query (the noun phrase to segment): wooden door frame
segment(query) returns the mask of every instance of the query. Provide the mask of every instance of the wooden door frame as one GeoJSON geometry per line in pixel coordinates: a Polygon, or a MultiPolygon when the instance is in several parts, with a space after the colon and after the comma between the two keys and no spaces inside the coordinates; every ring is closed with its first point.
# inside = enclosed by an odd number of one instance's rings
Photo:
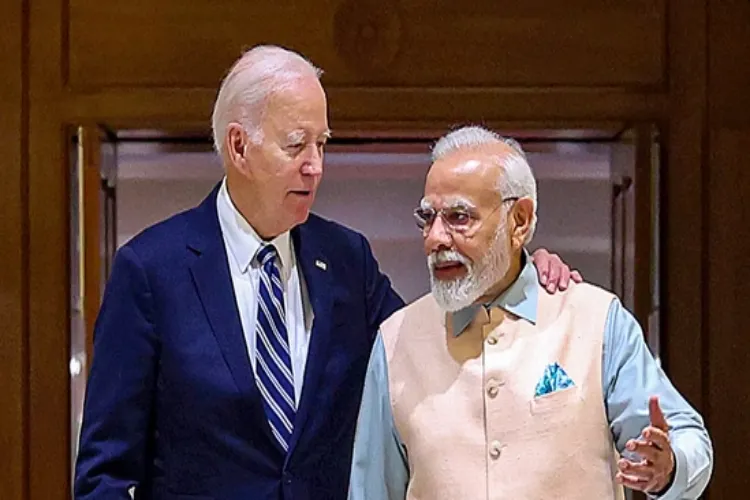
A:
{"type": "Polygon", "coordinates": [[[2,167],[2,181],[0,187],[0,254],[2,261],[0,268],[0,321],[3,331],[0,335],[0,395],[3,399],[0,414],[0,440],[3,456],[0,478],[0,498],[26,498],[28,493],[29,379],[29,343],[26,336],[29,310],[28,283],[29,260],[24,252],[28,247],[27,217],[28,157],[26,138],[28,130],[28,111],[26,91],[28,84],[28,58],[26,49],[28,34],[27,0],[0,3],[0,74],[0,163],[2,167]]]}

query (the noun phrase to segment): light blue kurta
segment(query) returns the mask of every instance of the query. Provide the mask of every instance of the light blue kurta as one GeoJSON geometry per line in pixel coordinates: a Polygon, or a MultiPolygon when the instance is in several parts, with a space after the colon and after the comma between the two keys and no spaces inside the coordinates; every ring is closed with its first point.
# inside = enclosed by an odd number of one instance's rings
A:
{"type": "MultiPolygon", "coordinates": [[[[631,313],[624,308],[618,299],[611,303],[603,334],[602,375],[603,397],[610,429],[617,449],[625,458],[631,455],[624,447],[628,440],[638,438],[642,430],[649,425],[648,401],[651,396],[659,396],[660,405],[670,426],[670,437],[676,460],[675,472],[671,487],[658,499],[663,500],[697,499],[706,487],[713,467],[713,449],[702,419],[673,386],[648,349],[641,328],[631,313]]],[[[382,338],[378,335],[369,363],[355,442],[349,500],[401,500],[405,499],[409,478],[408,450],[399,437],[393,418],[389,392],[387,360],[382,338]]],[[[537,276],[532,264],[527,262],[517,281],[488,307],[497,306],[535,324],[537,311],[537,276]]],[[[454,331],[459,336],[471,321],[478,306],[473,306],[453,314],[454,331]]]]}

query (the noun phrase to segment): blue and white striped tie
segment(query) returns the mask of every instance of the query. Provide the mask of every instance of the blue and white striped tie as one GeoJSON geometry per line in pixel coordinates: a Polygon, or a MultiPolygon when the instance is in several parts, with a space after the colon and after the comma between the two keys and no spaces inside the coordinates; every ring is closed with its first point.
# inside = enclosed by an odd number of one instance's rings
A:
{"type": "Polygon", "coordinates": [[[285,320],[284,299],[279,270],[275,264],[276,250],[273,245],[266,245],[257,253],[257,259],[261,266],[259,286],[258,314],[256,325],[256,380],[263,397],[265,409],[272,433],[284,450],[288,451],[289,443],[293,429],[296,409],[290,350],[285,320]]]}

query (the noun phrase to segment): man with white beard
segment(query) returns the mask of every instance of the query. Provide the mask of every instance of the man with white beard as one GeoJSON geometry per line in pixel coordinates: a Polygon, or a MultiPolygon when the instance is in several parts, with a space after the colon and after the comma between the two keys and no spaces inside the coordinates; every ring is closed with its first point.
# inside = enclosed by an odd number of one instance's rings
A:
{"type": "Polygon", "coordinates": [[[673,387],[648,350],[636,320],[612,294],[589,284],[573,284],[565,291],[553,295],[542,292],[525,249],[535,230],[537,205],[536,182],[519,145],[480,127],[465,127],[449,134],[436,143],[423,197],[415,216],[424,238],[432,292],[391,316],[382,326],[370,361],[359,418],[349,496],[350,500],[419,499],[439,500],[476,499],[622,499],[624,486],[645,492],[653,499],[697,499],[704,490],[712,471],[713,449],[701,417],[673,387]]]}

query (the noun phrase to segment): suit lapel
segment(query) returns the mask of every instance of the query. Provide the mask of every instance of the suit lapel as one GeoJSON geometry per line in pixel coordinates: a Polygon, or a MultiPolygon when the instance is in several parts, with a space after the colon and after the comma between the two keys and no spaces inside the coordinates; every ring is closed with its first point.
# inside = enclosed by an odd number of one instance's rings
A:
{"type": "Polygon", "coordinates": [[[315,406],[315,401],[322,374],[325,368],[332,331],[331,321],[334,298],[334,287],[330,268],[333,263],[328,261],[319,240],[305,224],[291,231],[299,268],[304,278],[314,316],[301,398],[295,421],[294,431],[291,440],[289,457],[297,443],[311,412],[315,406]]]}
{"type": "MultiPolygon", "coordinates": [[[[264,433],[275,449],[282,453],[282,449],[272,434],[263,408],[262,397],[255,381],[248,355],[231,278],[227,257],[216,210],[217,186],[211,194],[194,212],[190,222],[188,246],[196,256],[190,269],[198,294],[218,344],[238,389],[247,405],[252,423],[264,429],[264,433]]],[[[334,300],[334,285],[330,269],[333,263],[328,260],[321,241],[306,223],[292,230],[292,237],[298,265],[304,280],[314,316],[302,391],[287,459],[288,460],[315,406],[322,374],[325,369],[332,332],[331,322],[334,300]]]]}
{"type": "Polygon", "coordinates": [[[237,306],[226,253],[216,210],[216,196],[219,189],[215,189],[209,197],[196,209],[195,216],[191,221],[189,247],[196,255],[190,269],[200,300],[222,353],[242,398],[246,403],[253,423],[263,429],[271,441],[278,447],[277,442],[273,438],[264,412],[260,393],[255,382],[251,364],[248,358],[247,349],[237,306]]]}

